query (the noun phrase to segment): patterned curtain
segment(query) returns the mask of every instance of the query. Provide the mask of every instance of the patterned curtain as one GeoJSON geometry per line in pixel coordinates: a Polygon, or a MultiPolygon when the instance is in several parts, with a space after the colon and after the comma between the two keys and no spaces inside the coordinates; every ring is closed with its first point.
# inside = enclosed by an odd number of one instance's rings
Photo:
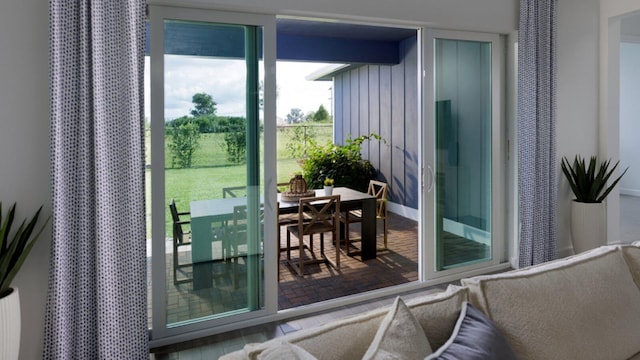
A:
{"type": "Polygon", "coordinates": [[[144,171],[144,66],[145,0],[104,1],[100,0],[50,0],[50,122],[51,170],[53,205],[53,233],[43,355],[44,359],[148,359],[145,232],[144,171]]]}
{"type": "Polygon", "coordinates": [[[556,204],[557,192],[556,167],[556,137],[555,133],[556,111],[556,40],[557,0],[520,0],[520,7],[518,78],[518,172],[520,233],[519,266],[523,267],[552,260],[556,255],[556,204]]]}

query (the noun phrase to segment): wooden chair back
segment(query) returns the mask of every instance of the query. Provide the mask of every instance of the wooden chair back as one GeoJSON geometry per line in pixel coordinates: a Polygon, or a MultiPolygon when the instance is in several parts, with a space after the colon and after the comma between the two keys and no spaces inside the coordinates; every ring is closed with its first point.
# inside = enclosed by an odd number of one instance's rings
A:
{"type": "Polygon", "coordinates": [[[340,205],[340,195],[333,195],[331,196],[324,196],[305,198],[299,199],[298,224],[298,235],[306,235],[335,231],[339,223],[340,205]]]}
{"type": "MultiPolygon", "coordinates": [[[[248,209],[247,205],[239,205],[234,207],[232,217],[232,223],[230,228],[231,234],[231,239],[234,246],[241,244],[246,244],[247,240],[248,220],[248,209]]],[[[259,215],[260,226],[262,229],[262,225],[264,222],[264,209],[261,207],[259,215]]],[[[260,230],[261,235],[263,230],[260,230]]]]}
{"type": "Polygon", "coordinates": [[[368,190],[368,194],[377,197],[376,216],[379,218],[386,218],[387,214],[387,209],[386,204],[387,198],[388,184],[380,181],[374,180],[370,180],[368,190]]]}
{"type": "Polygon", "coordinates": [[[189,212],[179,212],[175,203],[175,199],[171,199],[169,206],[172,219],[172,226],[174,241],[175,242],[180,245],[190,243],[185,236],[186,233],[182,227],[184,225],[190,224],[190,221],[181,219],[179,215],[189,215],[189,212]]]}
{"type": "Polygon", "coordinates": [[[246,197],[247,195],[247,186],[233,186],[231,187],[224,187],[222,190],[222,197],[225,198],[229,198],[246,197]]]}

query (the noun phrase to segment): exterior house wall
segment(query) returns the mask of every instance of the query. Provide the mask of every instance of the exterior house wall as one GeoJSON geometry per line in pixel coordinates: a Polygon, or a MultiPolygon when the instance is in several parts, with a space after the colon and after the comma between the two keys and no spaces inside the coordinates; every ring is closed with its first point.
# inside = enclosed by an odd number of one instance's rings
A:
{"type": "Polygon", "coordinates": [[[420,178],[418,161],[419,147],[419,134],[418,69],[418,57],[417,36],[401,41],[399,48],[401,62],[396,65],[363,65],[338,74],[334,78],[334,114],[335,141],[342,144],[347,137],[353,138],[374,132],[382,136],[387,144],[375,140],[363,142],[362,153],[363,157],[369,160],[378,171],[378,179],[389,183],[389,201],[414,209],[418,208],[420,178]]]}

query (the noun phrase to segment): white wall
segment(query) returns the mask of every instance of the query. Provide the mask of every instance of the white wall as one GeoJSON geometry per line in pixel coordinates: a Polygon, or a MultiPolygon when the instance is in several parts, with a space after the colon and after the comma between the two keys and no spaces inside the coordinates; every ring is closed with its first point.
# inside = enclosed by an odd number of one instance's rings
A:
{"type": "MultiPolygon", "coordinates": [[[[51,214],[49,172],[48,111],[49,107],[48,78],[48,16],[47,3],[39,0],[12,0],[0,2],[0,69],[0,198],[4,211],[9,204],[18,202],[17,216],[20,220],[30,216],[41,204],[45,205],[45,215],[51,214]]],[[[49,259],[50,233],[49,226],[18,274],[13,285],[19,288],[22,307],[22,332],[21,359],[32,359],[41,358],[43,335],[43,324],[49,259]]]]}
{"type": "Polygon", "coordinates": [[[370,20],[397,23],[419,24],[429,23],[436,27],[502,33],[507,33],[517,28],[518,19],[517,14],[519,0],[513,0],[405,0],[394,1],[374,0],[325,0],[321,1],[307,0],[150,0],[149,3],[158,4],[191,4],[203,6],[212,6],[220,9],[241,10],[284,15],[306,15],[310,16],[370,20]]]}
{"type": "MultiPolygon", "coordinates": [[[[47,3],[39,0],[9,0],[0,2],[0,133],[0,198],[5,204],[20,201],[19,216],[24,217],[41,203],[45,203],[47,215],[50,213],[48,119],[48,32],[47,3]]],[[[598,0],[559,0],[558,71],[558,156],[594,153],[598,150],[598,16],[598,0]],[[576,135],[576,128],[580,129],[581,136],[576,135]]],[[[517,0],[405,0],[401,1],[337,0],[213,0],[200,3],[212,6],[276,13],[318,15],[333,14],[340,17],[359,18],[376,18],[382,21],[417,23],[430,23],[437,27],[508,33],[517,28],[517,0]]],[[[23,340],[21,359],[36,359],[41,357],[49,256],[50,232],[47,231],[16,280],[15,285],[20,288],[22,298],[23,340]]],[[[568,223],[569,190],[559,171],[559,251],[567,251],[570,245],[568,223]]],[[[601,0],[612,4],[610,8],[605,5],[607,12],[614,12],[630,0],[601,0]]]]}
{"type": "MultiPolygon", "coordinates": [[[[599,116],[599,155],[604,158],[619,159],[619,91],[620,87],[619,78],[619,54],[621,17],[632,12],[640,10],[640,0],[600,0],[600,51],[599,116]]],[[[620,213],[619,187],[615,187],[606,200],[607,212],[607,242],[616,243],[620,241],[619,227],[620,213]]]]}
{"type": "Polygon", "coordinates": [[[640,43],[628,42],[623,42],[620,47],[620,167],[623,169],[629,166],[629,169],[619,184],[621,194],[640,196],[640,164],[637,159],[640,155],[640,142],[638,138],[640,131],[640,90],[640,49],[640,43]]]}
{"type": "Polygon", "coordinates": [[[558,0],[558,68],[557,91],[557,163],[558,189],[558,243],[557,247],[559,256],[569,255],[572,249],[569,226],[569,208],[572,195],[568,183],[560,169],[560,160],[564,155],[571,160],[577,154],[584,156],[596,155],[598,151],[598,95],[599,47],[598,43],[599,25],[599,0],[558,0]]]}

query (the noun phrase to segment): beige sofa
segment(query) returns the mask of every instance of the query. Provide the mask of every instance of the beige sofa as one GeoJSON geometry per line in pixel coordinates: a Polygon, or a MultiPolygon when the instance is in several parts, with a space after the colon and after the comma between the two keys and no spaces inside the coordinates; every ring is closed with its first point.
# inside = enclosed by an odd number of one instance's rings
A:
{"type": "Polygon", "coordinates": [[[307,359],[345,359],[422,358],[425,351],[437,353],[432,358],[448,358],[438,354],[454,349],[463,334],[474,334],[463,329],[468,323],[470,311],[467,307],[479,310],[485,327],[498,329],[490,337],[506,342],[484,345],[483,335],[474,340],[472,346],[487,346],[485,355],[472,358],[563,359],[599,360],[631,359],[640,360],[640,242],[625,246],[606,246],[564,259],[505,273],[463,279],[460,286],[452,286],[440,293],[418,297],[406,302],[409,312],[402,313],[402,301],[398,300],[393,305],[315,327],[298,331],[263,343],[246,345],[242,350],[226,355],[222,359],[294,358],[307,359]],[[489,355],[498,348],[510,348],[508,355],[489,355]],[[394,354],[394,351],[414,351],[404,354],[394,354]]]}

